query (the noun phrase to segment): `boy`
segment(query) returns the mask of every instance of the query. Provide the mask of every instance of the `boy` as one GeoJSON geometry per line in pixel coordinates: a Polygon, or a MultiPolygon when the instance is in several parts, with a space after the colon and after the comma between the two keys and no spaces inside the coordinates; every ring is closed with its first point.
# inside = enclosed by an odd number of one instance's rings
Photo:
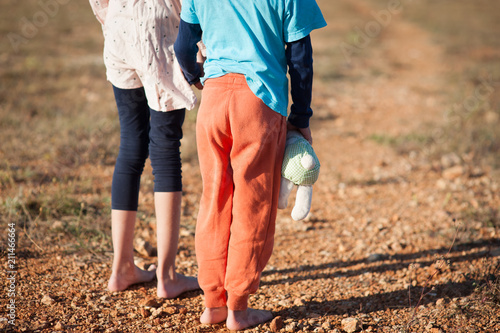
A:
{"type": "Polygon", "coordinates": [[[282,162],[287,129],[297,129],[312,143],[309,126],[312,79],[312,50],[309,32],[327,25],[315,0],[184,0],[178,37],[174,46],[177,58],[188,82],[204,89],[197,121],[197,144],[203,187],[196,232],[196,250],[199,267],[199,283],[205,294],[205,310],[200,319],[203,324],[214,324],[225,320],[228,329],[239,330],[271,320],[271,312],[248,308],[248,296],[258,289],[261,274],[272,253],[282,162]],[[203,34],[207,57],[204,67],[203,88],[200,81],[201,72],[196,63],[197,43],[203,34]],[[290,116],[286,122],[288,98],[287,63],[291,80],[292,107],[290,116]]]}

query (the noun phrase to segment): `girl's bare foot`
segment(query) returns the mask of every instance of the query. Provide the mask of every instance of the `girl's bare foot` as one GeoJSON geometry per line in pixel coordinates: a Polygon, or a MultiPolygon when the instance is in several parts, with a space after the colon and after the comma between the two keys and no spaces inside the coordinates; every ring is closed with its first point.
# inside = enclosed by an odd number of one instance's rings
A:
{"type": "Polygon", "coordinates": [[[155,277],[156,266],[152,265],[147,271],[141,269],[134,265],[127,267],[120,267],[117,271],[113,271],[110,278],[108,282],[108,289],[111,291],[122,291],[126,289],[130,286],[136,284],[152,281],[155,277]]]}
{"type": "Polygon", "coordinates": [[[200,322],[203,324],[216,324],[222,322],[226,320],[228,315],[228,310],[226,306],[222,306],[224,307],[210,308],[205,308],[205,310],[200,318],[200,322]]]}
{"type": "Polygon", "coordinates": [[[260,310],[249,308],[246,310],[240,311],[236,311],[228,310],[228,316],[226,322],[227,328],[231,330],[240,330],[260,324],[270,320],[274,317],[271,312],[264,310],[260,310]]]}
{"type": "Polygon", "coordinates": [[[160,298],[175,298],[181,294],[188,291],[195,290],[199,289],[197,278],[183,275],[175,272],[175,279],[167,278],[162,278],[159,276],[157,276],[158,281],[157,292],[157,296],[160,298]]]}

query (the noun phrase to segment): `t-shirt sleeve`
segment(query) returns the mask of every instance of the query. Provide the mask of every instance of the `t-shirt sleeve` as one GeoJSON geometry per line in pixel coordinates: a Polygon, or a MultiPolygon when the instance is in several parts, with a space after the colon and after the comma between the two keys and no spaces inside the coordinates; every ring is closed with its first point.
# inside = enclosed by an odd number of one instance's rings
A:
{"type": "Polygon", "coordinates": [[[194,1],[192,0],[183,0],[182,2],[181,19],[185,21],[187,23],[194,24],[198,24],[200,23],[197,15],[196,14],[194,1]]]}
{"type": "Polygon", "coordinates": [[[327,25],[319,7],[315,0],[286,0],[285,16],[284,23],[284,36],[285,42],[293,42],[301,39],[309,35],[311,31],[324,27],[327,25]]]}

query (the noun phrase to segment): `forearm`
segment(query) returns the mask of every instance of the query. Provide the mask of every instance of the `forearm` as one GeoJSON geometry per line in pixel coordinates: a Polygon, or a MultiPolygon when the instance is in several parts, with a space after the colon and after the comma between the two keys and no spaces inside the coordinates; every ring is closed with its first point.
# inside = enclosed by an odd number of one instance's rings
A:
{"type": "Polygon", "coordinates": [[[201,70],[197,62],[197,58],[198,48],[197,44],[201,39],[202,32],[200,25],[187,23],[185,21],[181,20],[179,27],[179,32],[174,47],[175,54],[181,68],[186,79],[190,84],[194,84],[199,81],[201,74],[201,70]]]}
{"type": "Polygon", "coordinates": [[[309,127],[309,120],[313,113],[311,107],[313,72],[312,47],[309,35],[300,40],[286,44],[286,55],[291,84],[291,91],[292,103],[289,117],[288,118],[289,123],[299,128],[304,128],[309,127]]]}

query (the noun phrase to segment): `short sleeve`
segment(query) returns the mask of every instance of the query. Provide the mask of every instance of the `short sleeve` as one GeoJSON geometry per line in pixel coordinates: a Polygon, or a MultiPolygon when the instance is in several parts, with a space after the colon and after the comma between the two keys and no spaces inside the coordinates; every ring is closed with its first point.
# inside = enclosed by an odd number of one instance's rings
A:
{"type": "Polygon", "coordinates": [[[192,0],[183,0],[182,2],[181,19],[185,21],[187,23],[194,24],[198,24],[200,23],[197,15],[196,14],[194,1],[192,0]]]}
{"type": "Polygon", "coordinates": [[[286,0],[285,16],[284,21],[284,36],[285,42],[293,42],[301,39],[309,35],[311,31],[324,27],[327,25],[319,7],[315,0],[286,0]]]}
{"type": "Polygon", "coordinates": [[[90,5],[98,21],[103,25],[105,24],[105,21],[109,4],[109,0],[89,0],[90,5]]]}

